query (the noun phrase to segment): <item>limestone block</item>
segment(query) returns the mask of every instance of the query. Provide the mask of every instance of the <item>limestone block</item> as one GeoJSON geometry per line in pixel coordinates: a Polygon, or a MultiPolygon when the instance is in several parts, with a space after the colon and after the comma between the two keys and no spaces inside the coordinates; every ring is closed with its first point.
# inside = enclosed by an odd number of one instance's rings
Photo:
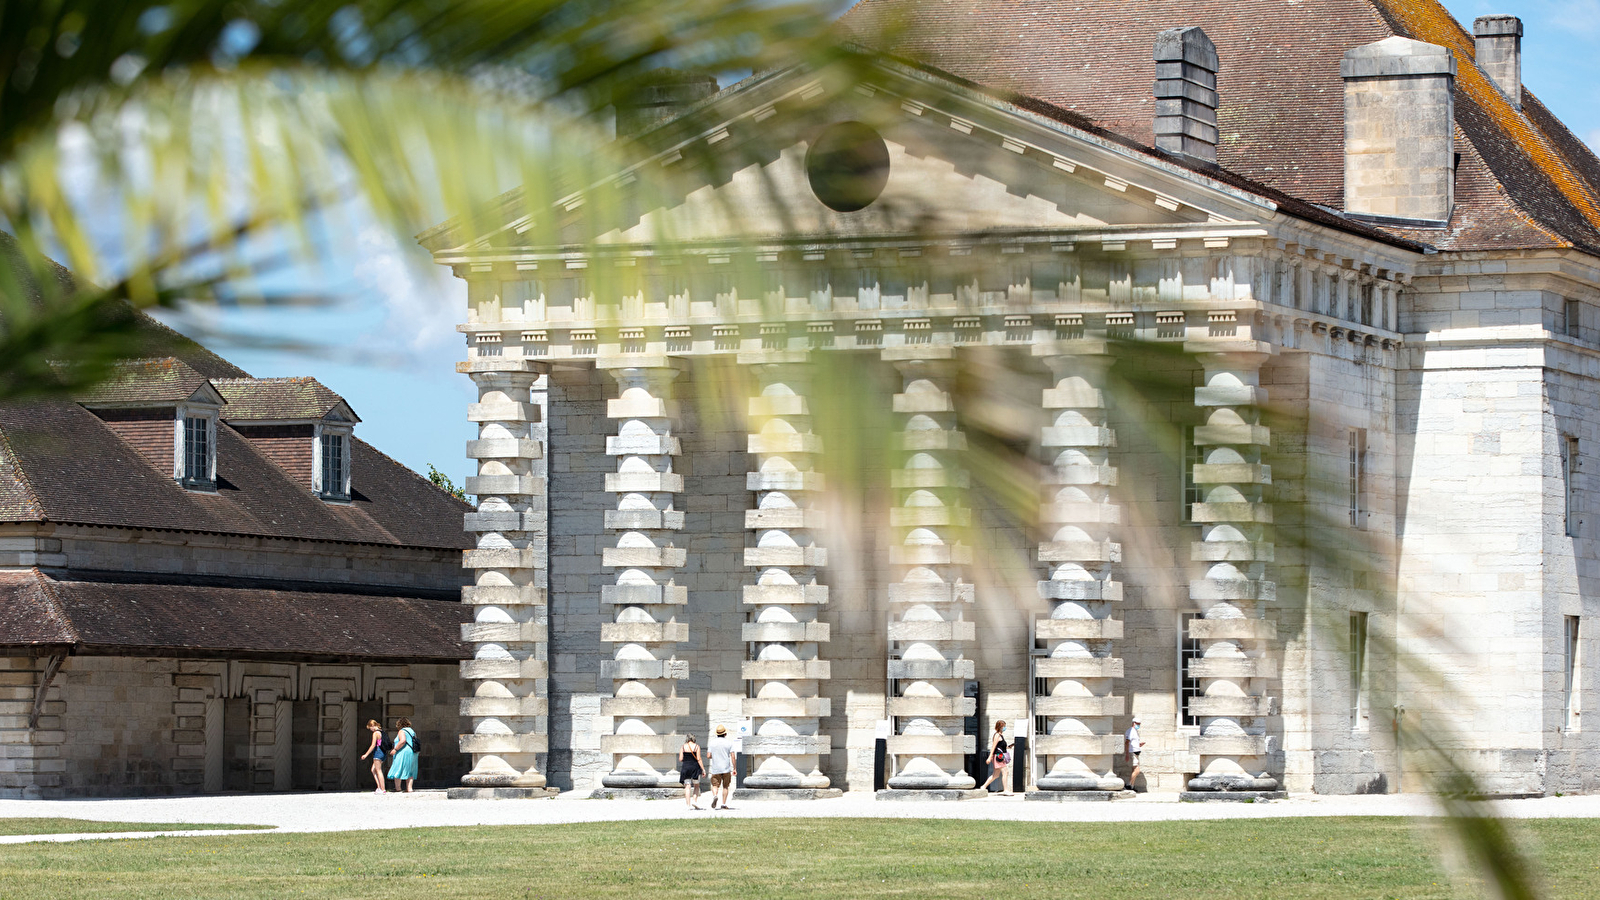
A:
{"type": "Polygon", "coordinates": [[[1243,385],[1204,385],[1195,388],[1195,405],[1202,407],[1260,406],[1265,405],[1268,399],[1267,391],[1259,386],[1243,385]]]}
{"type": "Polygon", "coordinates": [[[1109,602],[1119,602],[1123,599],[1122,583],[1113,581],[1077,580],[1050,580],[1037,582],[1039,594],[1042,599],[1065,600],[1097,600],[1109,602]]]}
{"type": "Polygon", "coordinates": [[[514,718],[543,716],[548,714],[548,699],[540,696],[496,698],[488,697],[464,697],[460,699],[459,714],[466,717],[509,717],[514,718]]]}
{"type": "Polygon", "coordinates": [[[1246,424],[1225,424],[1223,425],[1200,425],[1193,428],[1194,442],[1197,446],[1228,445],[1249,445],[1270,446],[1270,429],[1265,426],[1246,424]]]}
{"type": "Polygon", "coordinates": [[[890,487],[902,489],[933,488],[966,488],[970,486],[970,475],[965,470],[939,469],[897,469],[889,471],[890,487]]]}
{"type": "Polygon", "coordinates": [[[1040,478],[1041,485],[1076,485],[1113,486],[1117,485],[1119,476],[1117,467],[1109,465],[1072,464],[1066,465],[1058,464],[1041,473],[1040,478]]]}
{"type": "Polygon", "coordinates": [[[1122,658],[1083,657],[1071,658],[1056,658],[1042,657],[1035,660],[1035,676],[1042,678],[1123,678],[1124,667],[1122,658]]]}
{"type": "Polygon", "coordinates": [[[887,739],[887,752],[892,755],[923,756],[937,756],[960,755],[976,752],[976,737],[968,735],[955,734],[953,735],[890,735],[887,739]]]}
{"type": "Polygon", "coordinates": [[[976,678],[976,666],[974,660],[962,659],[947,660],[893,659],[887,662],[887,674],[889,678],[908,679],[955,679],[970,680],[976,678]]]}
{"type": "Polygon", "coordinates": [[[958,431],[936,430],[902,432],[893,436],[900,450],[907,452],[941,450],[958,451],[967,449],[967,439],[965,434],[958,431]]]}
{"type": "Polygon", "coordinates": [[[1270,620],[1253,618],[1221,618],[1217,619],[1192,619],[1189,624],[1189,636],[1196,640],[1273,640],[1277,636],[1276,623],[1270,620]]]}
{"type": "Polygon", "coordinates": [[[1042,393],[1042,406],[1046,409],[1103,409],[1105,405],[1103,393],[1100,389],[1084,385],[1070,385],[1066,387],[1045,388],[1042,393]]]}
{"type": "Polygon", "coordinates": [[[786,396],[761,396],[748,399],[747,413],[750,418],[773,417],[789,417],[810,415],[806,397],[795,395],[786,396]]]}
{"type": "Polygon", "coordinates": [[[682,493],[684,489],[683,475],[670,472],[637,472],[635,473],[605,473],[604,478],[604,490],[615,493],[639,492],[644,493],[682,493]]]}
{"type": "Polygon", "coordinates": [[[887,637],[893,641],[970,641],[976,639],[976,623],[972,621],[957,620],[951,621],[903,620],[887,623],[887,637]]]}
{"type": "Polygon", "coordinates": [[[746,473],[746,489],[753,492],[776,491],[797,492],[822,492],[825,487],[825,478],[820,472],[777,471],[768,473],[758,472],[746,473]]]}
{"type": "Polygon", "coordinates": [[[470,440],[466,442],[466,457],[473,459],[512,459],[531,460],[543,458],[543,450],[541,441],[528,439],[500,438],[502,439],[484,439],[470,440]]]}
{"type": "Polygon", "coordinates": [[[1254,717],[1271,715],[1272,698],[1261,696],[1229,697],[1223,696],[1216,697],[1201,696],[1189,698],[1189,714],[1199,717],[1254,717]]]}
{"type": "Polygon", "coordinates": [[[614,568],[645,567],[672,568],[682,567],[687,562],[687,550],[682,548],[664,547],[611,547],[602,549],[602,565],[614,568]]]}
{"type": "Polygon", "coordinates": [[[1199,579],[1190,582],[1190,598],[1196,601],[1205,602],[1224,600],[1276,600],[1276,583],[1269,581],[1259,581],[1239,579],[1199,579]]]}
{"type": "Polygon", "coordinates": [[[545,565],[540,553],[534,548],[498,548],[463,551],[463,568],[493,569],[544,569],[545,565]]]}
{"type": "Polygon", "coordinates": [[[823,585],[761,585],[743,585],[742,590],[742,603],[749,605],[763,605],[770,604],[797,605],[801,604],[824,605],[828,603],[828,587],[823,585]]]}
{"type": "Polygon", "coordinates": [[[612,697],[600,699],[600,714],[618,717],[669,717],[686,716],[690,714],[690,697],[612,697]]]}
{"type": "Polygon", "coordinates": [[[547,662],[543,660],[506,658],[464,660],[459,663],[462,678],[472,680],[529,679],[548,677],[547,662]]]}
{"type": "Polygon", "coordinates": [[[1044,542],[1039,545],[1039,561],[1044,563],[1065,562],[1120,562],[1122,558],[1122,545],[1118,542],[1108,541],[1052,541],[1044,542]]]}
{"type": "Polygon", "coordinates": [[[976,715],[976,699],[959,696],[949,697],[888,697],[884,702],[886,714],[892,716],[938,717],[966,717],[976,715]]]}
{"type": "Polygon", "coordinates": [[[1115,446],[1114,432],[1109,428],[1098,426],[1050,426],[1042,429],[1042,446],[1049,448],[1072,447],[1106,448],[1115,446]]]}
{"type": "Polygon", "coordinates": [[[825,548],[815,547],[794,547],[792,548],[745,548],[743,559],[745,567],[822,567],[826,565],[827,555],[825,548]]]}
{"type": "Polygon", "coordinates": [[[769,509],[753,509],[744,511],[744,528],[755,530],[782,529],[822,529],[826,523],[825,517],[819,510],[798,508],[771,508],[769,509]]]}
{"type": "Polygon", "coordinates": [[[607,401],[607,419],[633,419],[654,418],[677,419],[679,415],[678,405],[675,401],[651,397],[640,397],[636,398],[612,399],[607,401]]]}
{"type": "Polygon", "coordinates": [[[741,627],[741,640],[745,642],[784,642],[791,643],[814,642],[822,643],[830,641],[830,624],[822,622],[769,623],[745,622],[741,627]]]}
{"type": "Polygon", "coordinates": [[[685,516],[684,511],[651,509],[605,510],[604,515],[604,526],[609,529],[620,530],[680,530],[684,528],[685,516]]]}
{"type": "Polygon", "coordinates": [[[548,753],[548,733],[522,733],[520,734],[460,734],[458,738],[460,751],[464,753],[483,754],[522,753],[548,753]]]}
{"type": "Polygon", "coordinates": [[[476,423],[493,422],[505,422],[536,423],[540,421],[541,410],[539,406],[530,402],[508,401],[493,401],[468,404],[468,421],[476,423]]]}
{"type": "Polygon", "coordinates": [[[1191,519],[1197,523],[1248,523],[1271,524],[1273,520],[1273,512],[1271,506],[1265,503],[1238,502],[1226,503],[1212,503],[1196,502],[1191,506],[1191,519]]]}
{"type": "Polygon", "coordinates": [[[1123,753],[1123,741],[1121,735],[1089,734],[1059,735],[1038,734],[1034,736],[1032,745],[1036,753],[1046,756],[1098,756],[1117,755],[1123,753]]]}
{"type": "Polygon", "coordinates": [[[462,604],[483,605],[545,605],[547,601],[547,589],[529,584],[516,586],[465,586],[461,588],[461,600],[462,604]]]}
{"type": "Polygon", "coordinates": [[[1190,735],[1187,747],[1189,752],[1204,756],[1264,756],[1268,751],[1268,738],[1263,735],[1190,735]]]}
{"type": "Polygon", "coordinates": [[[1123,635],[1123,621],[1115,619],[1052,619],[1042,618],[1035,621],[1035,636],[1040,639],[1049,640],[1061,639],[1076,640],[1109,640],[1120,639],[1123,635]]]}
{"type": "Polygon", "coordinates": [[[1271,466],[1259,464],[1195,464],[1192,468],[1192,480],[1196,485],[1213,484],[1238,484],[1271,485],[1271,466]]]}
{"type": "Polygon", "coordinates": [[[945,392],[926,392],[910,394],[895,394],[892,401],[893,412],[910,414],[919,413],[943,413],[955,411],[953,399],[945,392]]]}
{"type": "Polygon", "coordinates": [[[461,625],[461,640],[468,643],[477,642],[507,643],[520,642],[543,642],[548,640],[548,627],[545,623],[528,622],[512,623],[465,623],[461,625]]]}
{"type": "Polygon", "coordinates": [[[971,584],[926,584],[913,582],[888,585],[888,598],[893,603],[974,603],[976,598],[975,586],[971,584]]]}
{"type": "Polygon", "coordinates": [[[894,527],[919,527],[944,526],[965,527],[970,526],[972,518],[971,510],[959,507],[905,507],[890,510],[890,525],[894,527]]]}
{"type": "Polygon", "coordinates": [[[605,754],[620,755],[675,755],[682,746],[684,738],[678,734],[653,735],[647,734],[606,734],[600,736],[600,751],[605,754]]]}
{"type": "Polygon", "coordinates": [[[741,712],[745,717],[766,718],[819,718],[831,715],[831,700],[823,697],[771,698],[747,698],[742,701],[741,712]]]}
{"type": "Polygon", "coordinates": [[[1125,712],[1125,698],[1118,696],[1036,696],[1033,700],[1033,713],[1038,716],[1057,717],[1087,717],[1120,716],[1125,712]]]}
{"type": "Polygon", "coordinates": [[[816,755],[832,753],[832,738],[826,735],[753,735],[743,738],[744,753],[751,755],[816,755]]]}
{"type": "Polygon", "coordinates": [[[463,530],[470,532],[511,532],[540,530],[546,526],[545,514],[541,511],[533,512],[499,511],[501,512],[478,512],[464,514],[463,530]]]}
{"type": "Polygon", "coordinates": [[[545,478],[528,475],[476,475],[465,477],[463,490],[468,493],[482,496],[486,495],[501,496],[543,496],[546,491],[545,478]]]}
{"type": "Polygon", "coordinates": [[[1121,507],[1110,502],[1060,501],[1041,504],[1040,511],[1040,521],[1052,524],[1119,524],[1121,520],[1121,507]]]}
{"type": "Polygon", "coordinates": [[[1270,658],[1260,657],[1225,658],[1214,657],[1210,658],[1201,657],[1190,661],[1188,667],[1188,676],[1199,679],[1210,678],[1238,679],[1243,678],[1262,678],[1269,679],[1278,677],[1279,668],[1276,661],[1270,658]]]}
{"type": "Polygon", "coordinates": [[[601,586],[601,602],[605,604],[620,605],[686,605],[688,601],[688,587],[683,585],[621,585],[611,584],[601,586]]]}
{"type": "Polygon", "coordinates": [[[689,673],[688,661],[676,659],[656,660],[611,659],[600,661],[599,672],[601,680],[681,680],[687,678],[689,673]]]}
{"type": "Polygon", "coordinates": [[[604,642],[661,643],[681,642],[689,640],[689,629],[687,623],[677,622],[612,622],[601,624],[600,639],[604,642]]]}
{"type": "Polygon", "coordinates": [[[641,455],[670,456],[677,456],[681,454],[681,440],[677,436],[657,434],[610,436],[606,438],[606,454],[613,456],[641,455]]]}
{"type": "Polygon", "coordinates": [[[744,680],[828,680],[830,676],[830,662],[826,660],[810,659],[812,660],[745,660],[740,663],[740,678],[744,680]]]}

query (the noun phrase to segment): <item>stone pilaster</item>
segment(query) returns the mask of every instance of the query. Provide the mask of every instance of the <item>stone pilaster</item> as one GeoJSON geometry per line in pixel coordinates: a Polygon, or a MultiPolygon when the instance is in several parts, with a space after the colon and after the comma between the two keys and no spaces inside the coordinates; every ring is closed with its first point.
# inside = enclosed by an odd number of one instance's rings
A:
{"type": "Polygon", "coordinates": [[[602,565],[616,570],[616,583],[603,587],[601,602],[613,608],[613,621],[601,626],[601,639],[613,645],[612,659],[602,662],[602,677],[612,680],[612,696],[601,701],[601,714],[613,717],[612,733],[601,737],[601,751],[613,757],[613,770],[601,778],[605,788],[657,788],[677,785],[676,756],[683,739],[677,732],[677,718],[689,713],[689,699],[677,697],[677,682],[689,674],[686,662],[675,657],[675,645],[689,638],[682,612],[688,601],[687,587],[676,585],[676,571],[686,563],[686,551],[676,546],[676,533],[684,527],[684,513],[675,508],[675,498],[683,489],[683,475],[673,472],[673,461],[681,452],[680,440],[672,433],[678,413],[671,389],[681,370],[668,357],[632,356],[598,362],[617,382],[618,396],[608,402],[607,416],[618,424],[616,436],[607,439],[607,454],[617,459],[617,473],[605,475],[605,489],[617,496],[617,508],[606,512],[605,526],[616,534],[616,545],[602,550],[602,565]]]}
{"type": "Polygon", "coordinates": [[[1122,748],[1114,717],[1124,712],[1124,698],[1113,695],[1114,681],[1123,674],[1123,661],[1115,655],[1114,642],[1123,636],[1123,622],[1113,614],[1123,588],[1113,571],[1123,552],[1115,539],[1122,513],[1110,494],[1118,479],[1110,456],[1117,439],[1109,424],[1103,391],[1105,375],[1113,361],[1100,340],[1036,346],[1053,375],[1053,386],[1043,391],[1043,407],[1050,413],[1040,441],[1052,465],[1044,472],[1045,492],[1040,519],[1047,536],[1039,548],[1039,561],[1048,568],[1048,578],[1038,583],[1040,595],[1049,605],[1049,615],[1034,622],[1034,637],[1047,645],[1047,655],[1034,661],[1034,676],[1043,682],[1044,693],[1033,698],[1033,713],[1045,720],[1044,731],[1034,737],[1034,751],[1044,763],[1035,784],[1043,791],[1118,791],[1125,783],[1113,774],[1113,763],[1122,748]]]}
{"type": "Polygon", "coordinates": [[[1262,454],[1270,441],[1269,429],[1260,423],[1259,410],[1267,398],[1259,383],[1259,368],[1271,353],[1270,345],[1242,341],[1238,347],[1200,347],[1205,383],[1196,389],[1196,404],[1204,410],[1204,423],[1193,430],[1200,458],[1191,475],[1202,497],[1193,506],[1193,520],[1200,525],[1202,540],[1192,545],[1191,558],[1206,569],[1203,577],[1190,582],[1190,596],[1201,617],[1189,621],[1188,637],[1200,644],[1202,655],[1189,663],[1188,675],[1200,683],[1200,695],[1191,700],[1190,711],[1199,721],[1200,733],[1189,738],[1188,750],[1199,757],[1200,774],[1188,782],[1191,792],[1271,792],[1279,787],[1270,770],[1273,739],[1268,733],[1275,702],[1269,687],[1280,676],[1274,651],[1276,623],[1264,617],[1265,606],[1277,597],[1267,569],[1274,550],[1264,535],[1273,518],[1264,493],[1270,482],[1270,468],[1262,463],[1262,454]]]}
{"type": "Polygon", "coordinates": [[[750,400],[748,450],[756,459],[756,470],[748,474],[748,488],[756,494],[755,508],[746,512],[746,528],[755,532],[754,546],[745,549],[744,564],[757,570],[754,582],[743,587],[743,603],[751,613],[741,632],[751,657],[742,664],[742,676],[751,686],[751,695],[743,701],[743,714],[753,720],[753,736],[744,739],[744,752],[750,757],[752,770],[742,786],[754,789],[826,789],[831,781],[821,770],[821,759],[831,752],[831,738],[820,733],[820,718],[830,714],[830,701],[820,696],[820,682],[829,678],[829,663],[821,658],[821,647],[830,640],[829,625],[819,621],[819,607],[828,601],[828,588],[818,583],[818,569],[826,565],[826,550],[817,544],[817,533],[822,524],[814,499],[824,486],[814,462],[822,450],[821,439],[812,432],[807,396],[806,352],[770,351],[740,354],[739,363],[752,366],[761,384],[761,394],[750,400]]]}
{"type": "Polygon", "coordinates": [[[461,701],[460,711],[472,730],[460,736],[460,750],[472,755],[472,768],[451,796],[543,796],[549,793],[539,762],[548,751],[548,622],[544,576],[548,555],[546,481],[542,474],[543,442],[537,430],[542,415],[531,394],[545,367],[529,360],[480,357],[457,365],[471,376],[479,392],[478,402],[469,406],[469,419],[479,426],[478,438],[467,443],[467,456],[478,461],[478,474],[466,479],[465,491],[477,495],[477,509],[465,516],[465,530],[476,535],[475,548],[465,553],[464,565],[473,570],[473,585],[463,589],[463,602],[471,609],[472,621],[462,626],[462,639],[473,647],[473,659],[461,663],[461,674],[472,690],[461,701]]]}
{"type": "Polygon", "coordinates": [[[894,412],[904,417],[900,440],[904,465],[890,474],[896,504],[889,514],[894,538],[889,560],[898,577],[889,587],[890,608],[888,676],[896,686],[886,708],[896,724],[887,747],[897,764],[888,784],[893,790],[965,790],[976,784],[964,769],[964,754],[976,752],[975,739],[963,733],[963,717],[975,714],[975,700],[963,697],[964,681],[975,678],[975,664],[963,654],[975,637],[975,623],[966,616],[976,594],[966,572],[972,549],[959,538],[970,524],[971,512],[960,503],[969,478],[959,464],[967,440],[957,425],[951,389],[954,380],[953,347],[924,346],[885,348],[882,356],[900,369],[905,389],[893,397],[894,412]]]}

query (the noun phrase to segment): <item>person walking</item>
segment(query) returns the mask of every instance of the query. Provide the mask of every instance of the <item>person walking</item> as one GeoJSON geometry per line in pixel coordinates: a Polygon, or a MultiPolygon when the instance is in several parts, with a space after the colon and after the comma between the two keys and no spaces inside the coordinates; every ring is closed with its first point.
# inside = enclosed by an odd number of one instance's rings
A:
{"type": "Polygon", "coordinates": [[[371,735],[371,740],[367,751],[360,758],[365,760],[371,757],[371,770],[376,786],[375,793],[381,794],[386,793],[384,783],[383,762],[385,758],[383,728],[377,721],[369,720],[366,726],[371,735]]]}
{"type": "Polygon", "coordinates": [[[1140,773],[1140,755],[1145,742],[1141,740],[1140,731],[1141,719],[1135,716],[1125,734],[1125,758],[1132,769],[1126,785],[1129,790],[1136,790],[1135,784],[1140,773]]]}
{"type": "Polygon", "coordinates": [[[710,808],[714,810],[718,808],[720,790],[721,808],[725,810],[731,808],[728,804],[732,789],[733,775],[737,755],[736,744],[727,737],[726,727],[719,725],[715,729],[716,736],[707,746],[710,755],[711,801],[710,808]]]}
{"type": "Polygon", "coordinates": [[[1008,789],[1008,783],[1004,777],[1010,760],[1009,747],[1003,733],[1006,724],[1004,720],[999,720],[995,724],[990,746],[988,761],[991,767],[991,774],[978,789],[986,790],[989,784],[999,778],[1002,796],[1012,796],[1012,792],[1008,789]]]}
{"type": "Polygon", "coordinates": [[[704,772],[701,750],[693,734],[685,738],[678,757],[678,770],[680,774],[680,781],[683,785],[686,803],[690,809],[697,810],[702,809],[695,803],[700,794],[700,781],[704,772]]]}
{"type": "Polygon", "coordinates": [[[417,771],[416,735],[409,718],[401,717],[397,723],[399,729],[394,744],[393,757],[388,774],[395,791],[399,791],[401,782],[405,783],[404,792],[412,792],[417,771]]]}

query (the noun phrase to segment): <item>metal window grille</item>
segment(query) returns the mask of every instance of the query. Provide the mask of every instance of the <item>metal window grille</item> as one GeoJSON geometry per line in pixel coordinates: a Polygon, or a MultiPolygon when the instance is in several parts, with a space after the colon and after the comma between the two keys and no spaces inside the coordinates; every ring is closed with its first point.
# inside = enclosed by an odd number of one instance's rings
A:
{"type": "Polygon", "coordinates": [[[345,484],[345,439],[343,435],[323,433],[321,437],[321,478],[322,492],[325,496],[342,497],[346,495],[345,484]]]}
{"type": "Polygon", "coordinates": [[[1198,720],[1191,712],[1191,700],[1202,695],[1200,679],[1191,677],[1191,661],[1201,658],[1202,650],[1200,642],[1190,637],[1189,622],[1200,618],[1199,613],[1185,613],[1180,616],[1178,635],[1179,708],[1181,725],[1188,726],[1198,725],[1198,720]]]}

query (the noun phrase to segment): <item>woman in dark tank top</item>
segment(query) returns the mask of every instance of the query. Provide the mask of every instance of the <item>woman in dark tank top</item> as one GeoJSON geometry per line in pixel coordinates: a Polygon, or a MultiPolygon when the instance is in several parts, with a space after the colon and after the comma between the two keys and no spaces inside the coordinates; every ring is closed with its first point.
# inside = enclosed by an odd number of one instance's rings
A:
{"type": "Polygon", "coordinates": [[[992,735],[988,761],[992,769],[990,777],[977,789],[985,791],[991,782],[999,778],[1002,796],[1012,796],[1008,783],[1005,777],[1010,759],[1008,744],[1003,734],[1006,723],[1003,719],[995,723],[994,733],[992,735]]]}

